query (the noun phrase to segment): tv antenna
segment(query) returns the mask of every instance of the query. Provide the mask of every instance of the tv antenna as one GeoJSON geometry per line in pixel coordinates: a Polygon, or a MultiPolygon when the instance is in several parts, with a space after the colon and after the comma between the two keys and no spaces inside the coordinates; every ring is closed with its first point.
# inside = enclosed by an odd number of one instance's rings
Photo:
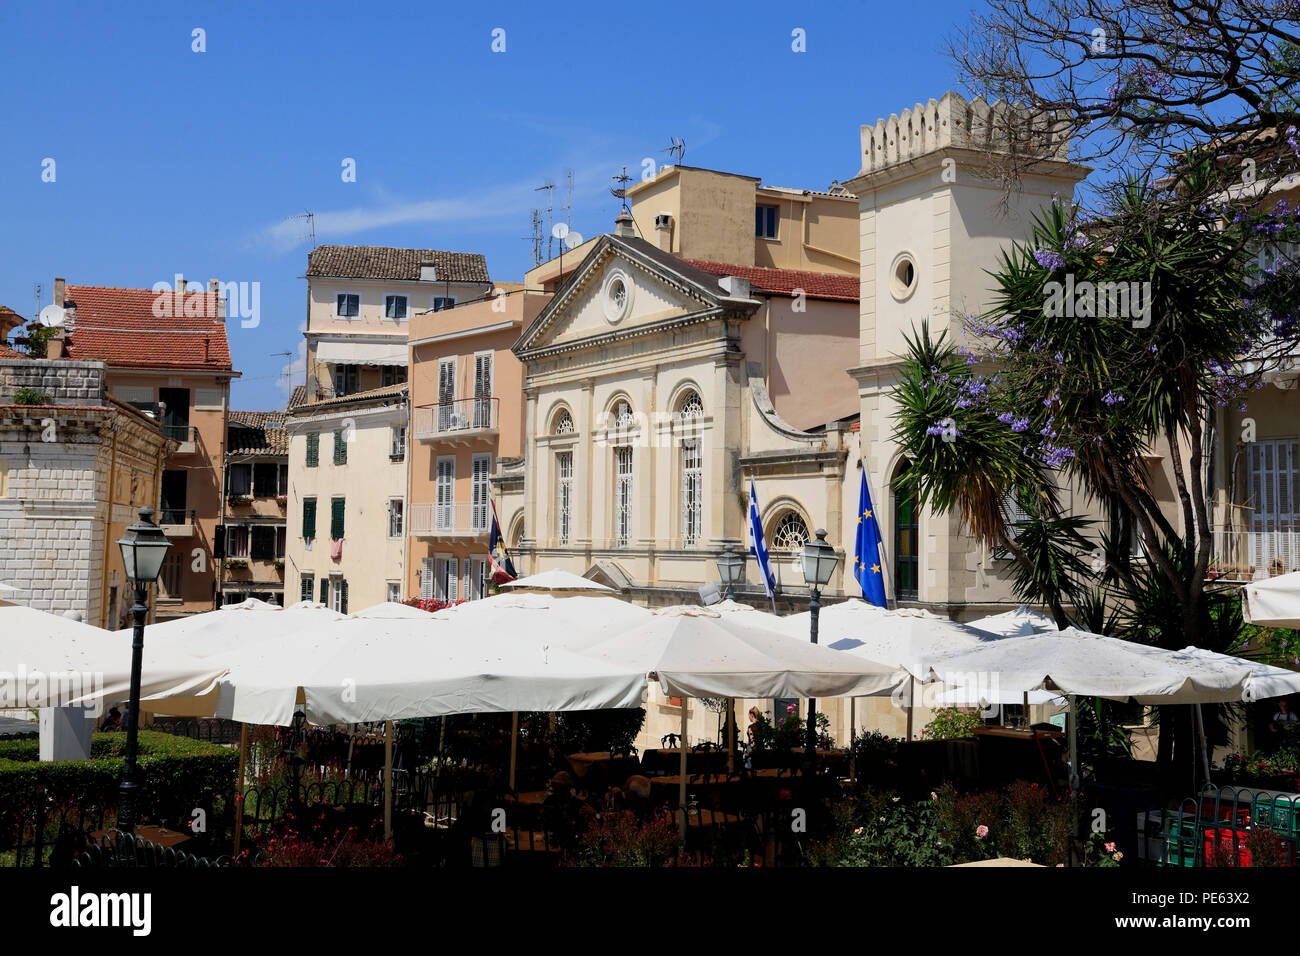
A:
{"type": "Polygon", "coordinates": [[[548,236],[552,225],[553,203],[553,193],[555,186],[554,182],[549,178],[544,181],[544,185],[537,187],[534,191],[547,191],[546,225],[548,233],[547,246],[547,259],[550,260],[552,253],[552,238],[548,236]]]}
{"type": "Polygon", "coordinates": [[[36,302],[36,311],[39,315],[41,308],[41,303],[43,292],[43,288],[41,283],[37,282],[34,286],[34,291],[36,302]]]}
{"type": "Polygon", "coordinates": [[[564,207],[565,217],[564,221],[567,225],[572,226],[572,202],[574,175],[572,168],[566,170],[567,193],[564,207]]]}
{"type": "Polygon", "coordinates": [[[685,140],[679,137],[674,136],[670,138],[670,146],[660,151],[669,154],[670,163],[674,165],[681,165],[684,156],[685,148],[685,140]]]}
{"type": "Polygon", "coordinates": [[[531,226],[532,232],[530,236],[523,238],[532,243],[532,254],[535,266],[540,264],[544,261],[542,255],[542,222],[540,209],[532,209],[531,214],[531,226]]]}
{"type": "Polygon", "coordinates": [[[620,174],[612,176],[611,179],[620,185],[614,187],[610,187],[610,193],[622,203],[622,209],[629,212],[626,199],[627,185],[632,179],[628,174],[626,165],[623,165],[620,174]]]}
{"type": "Polygon", "coordinates": [[[286,217],[285,221],[300,219],[306,220],[306,227],[308,231],[298,237],[299,241],[310,239],[312,249],[314,250],[317,245],[316,233],[314,223],[314,214],[308,210],[303,213],[286,217]]]}

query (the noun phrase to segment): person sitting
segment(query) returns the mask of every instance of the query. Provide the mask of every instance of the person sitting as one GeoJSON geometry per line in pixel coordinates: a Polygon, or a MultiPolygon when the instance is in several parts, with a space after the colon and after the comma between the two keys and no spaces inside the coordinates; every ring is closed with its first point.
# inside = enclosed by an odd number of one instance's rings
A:
{"type": "Polygon", "coordinates": [[[100,732],[116,732],[122,730],[122,719],[120,710],[114,705],[110,710],[101,724],[100,732]]]}

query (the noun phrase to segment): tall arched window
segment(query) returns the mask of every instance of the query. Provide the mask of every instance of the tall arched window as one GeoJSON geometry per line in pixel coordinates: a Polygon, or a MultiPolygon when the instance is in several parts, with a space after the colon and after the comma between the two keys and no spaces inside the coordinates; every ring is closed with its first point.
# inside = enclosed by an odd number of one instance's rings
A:
{"type": "Polygon", "coordinates": [[[683,394],[678,404],[677,415],[682,426],[680,443],[681,497],[680,523],[683,547],[692,547],[697,544],[702,532],[703,470],[702,440],[695,426],[704,413],[703,406],[698,394],[692,389],[683,394]]]}
{"type": "Polygon", "coordinates": [[[900,494],[897,489],[899,481],[911,467],[909,462],[903,462],[895,472],[891,485],[893,496],[894,552],[894,586],[897,599],[917,599],[919,595],[919,510],[915,496],[900,494]]]}

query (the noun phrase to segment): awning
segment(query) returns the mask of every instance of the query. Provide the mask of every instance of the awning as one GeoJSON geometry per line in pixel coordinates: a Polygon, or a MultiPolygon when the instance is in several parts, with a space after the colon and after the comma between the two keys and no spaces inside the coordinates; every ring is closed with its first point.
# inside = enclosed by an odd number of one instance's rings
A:
{"type": "Polygon", "coordinates": [[[408,362],[408,347],[406,343],[370,342],[348,340],[346,341],[319,341],[317,345],[316,358],[318,363],[335,363],[369,365],[395,365],[406,366],[408,362]]]}

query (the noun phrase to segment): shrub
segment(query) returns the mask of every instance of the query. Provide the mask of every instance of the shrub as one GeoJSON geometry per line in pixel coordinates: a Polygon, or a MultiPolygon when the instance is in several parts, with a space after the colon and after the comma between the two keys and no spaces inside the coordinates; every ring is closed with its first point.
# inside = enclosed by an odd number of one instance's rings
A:
{"type": "Polygon", "coordinates": [[[959,794],[949,783],[936,794],[936,811],[944,838],[951,842],[957,862],[968,862],[1002,856],[1050,865],[1067,861],[1070,835],[1069,801],[1054,798],[1036,784],[1017,780],[1006,789],[959,794]]]}
{"type": "Polygon", "coordinates": [[[953,861],[952,847],[944,839],[939,827],[934,804],[930,801],[911,803],[902,801],[898,796],[878,791],[867,791],[857,797],[832,804],[830,834],[826,839],[812,842],[805,851],[805,862],[812,866],[941,866],[953,861]]]}
{"type": "Polygon", "coordinates": [[[956,707],[936,709],[932,720],[923,728],[922,739],[929,740],[939,740],[962,739],[973,737],[976,730],[984,725],[978,714],[964,713],[956,707]]]}
{"type": "MultiPolygon", "coordinates": [[[[92,737],[91,759],[82,761],[39,762],[39,741],[27,740],[0,743],[0,808],[18,811],[35,806],[38,800],[115,805],[124,761],[126,733],[97,733],[92,737]]],[[[234,750],[214,744],[163,733],[139,731],[137,765],[141,790],[141,816],[164,818],[178,823],[188,820],[192,808],[209,805],[213,796],[231,794],[239,755],[234,750]]]]}
{"type": "Polygon", "coordinates": [[[52,403],[52,397],[49,393],[45,393],[29,387],[22,387],[15,390],[12,404],[19,405],[48,405],[52,403]]]}
{"type": "Polygon", "coordinates": [[[599,820],[580,838],[576,857],[566,861],[570,865],[589,867],[661,867],[670,865],[676,859],[679,847],[677,827],[669,816],[658,816],[642,821],[629,811],[615,811],[602,814],[599,820]]]}

